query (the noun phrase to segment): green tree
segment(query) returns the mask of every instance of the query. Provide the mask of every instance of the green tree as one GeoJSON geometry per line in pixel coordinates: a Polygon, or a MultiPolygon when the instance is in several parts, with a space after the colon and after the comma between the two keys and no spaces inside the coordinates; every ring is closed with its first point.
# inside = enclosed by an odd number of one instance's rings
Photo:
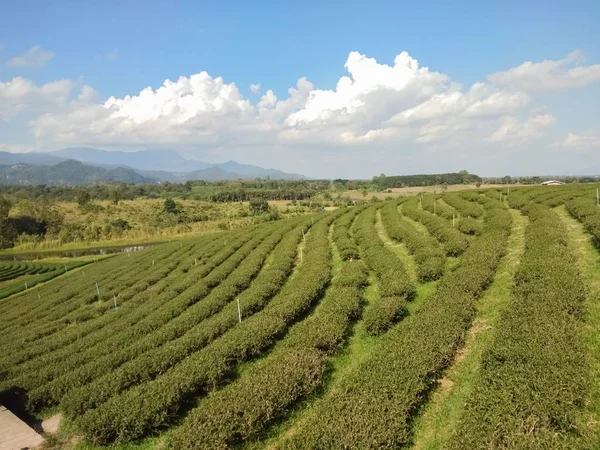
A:
{"type": "Polygon", "coordinates": [[[254,215],[259,214],[268,213],[269,211],[269,205],[267,201],[263,198],[254,198],[249,201],[250,210],[254,215]]]}
{"type": "Polygon", "coordinates": [[[3,221],[7,219],[11,208],[12,207],[11,202],[2,196],[0,196],[0,221],[3,221]]]}
{"type": "Polygon", "coordinates": [[[9,200],[0,195],[0,248],[8,248],[13,246],[15,241],[17,237],[17,233],[15,229],[9,221],[8,216],[12,205],[9,200]]]}
{"type": "Polygon", "coordinates": [[[120,198],[120,193],[118,188],[116,187],[114,187],[110,189],[109,194],[109,198],[111,202],[115,205],[117,205],[118,204],[121,197],[120,198]]]}
{"type": "Polygon", "coordinates": [[[467,170],[462,170],[458,173],[461,175],[462,183],[465,184],[469,184],[471,180],[471,176],[470,178],[469,173],[467,170]]]}
{"type": "Polygon", "coordinates": [[[76,196],[76,200],[80,207],[83,207],[87,205],[91,201],[91,197],[88,191],[82,189],[78,192],[76,196]]]}
{"type": "Polygon", "coordinates": [[[179,214],[179,209],[175,201],[171,198],[167,198],[164,202],[163,206],[163,210],[167,213],[174,214],[179,214]]]}
{"type": "Polygon", "coordinates": [[[2,220],[4,221],[0,221],[0,249],[13,247],[15,242],[17,238],[17,233],[13,225],[7,220],[2,220]]]}

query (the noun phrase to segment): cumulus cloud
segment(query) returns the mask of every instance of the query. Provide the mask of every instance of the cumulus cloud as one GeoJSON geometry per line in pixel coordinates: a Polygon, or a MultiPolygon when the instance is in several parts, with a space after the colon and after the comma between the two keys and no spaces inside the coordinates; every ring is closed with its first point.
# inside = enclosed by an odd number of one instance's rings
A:
{"type": "Polygon", "coordinates": [[[71,98],[73,91],[78,84],[72,80],[64,79],[51,82],[38,86],[31,81],[20,77],[16,77],[7,82],[0,82],[0,121],[5,121],[23,111],[35,112],[39,113],[49,110],[60,113],[60,108],[68,104],[71,98]]]}
{"type": "Polygon", "coordinates": [[[524,120],[520,118],[512,116],[505,117],[502,121],[500,128],[493,133],[489,139],[493,142],[510,141],[527,139],[540,137],[544,129],[556,123],[556,118],[549,114],[543,114],[540,113],[532,115],[524,120]]]}
{"type": "Polygon", "coordinates": [[[406,154],[412,149],[462,148],[468,147],[513,144],[541,137],[557,121],[551,113],[530,109],[541,84],[551,89],[571,87],[594,81],[595,66],[582,66],[580,54],[571,54],[562,60],[530,63],[493,75],[466,88],[455,82],[447,75],[423,66],[406,52],[399,53],[390,65],[351,51],[344,66],[346,71],[331,90],[319,89],[303,77],[281,99],[271,90],[263,91],[259,84],[249,85],[253,94],[264,92],[260,97],[245,98],[235,84],[202,72],[173,80],[165,80],[161,87],[148,87],[136,94],[99,102],[97,93],[86,85],[77,92],[71,88],[57,110],[50,110],[30,122],[30,130],[40,142],[125,147],[175,145],[179,148],[198,148],[240,152],[260,147],[262,156],[272,152],[297,151],[296,157],[307,151],[344,151],[348,154],[365,149],[392,152],[401,147],[406,154]]]}
{"type": "Polygon", "coordinates": [[[600,149],[600,131],[587,131],[589,132],[577,133],[569,133],[561,140],[553,144],[553,147],[557,147],[582,150],[600,149]]]}
{"type": "Polygon", "coordinates": [[[43,67],[56,55],[52,52],[44,49],[37,45],[30,48],[27,52],[22,55],[17,56],[10,59],[7,61],[8,66],[18,67],[27,66],[32,66],[43,67]]]}
{"type": "Polygon", "coordinates": [[[586,66],[582,65],[584,60],[583,55],[578,50],[571,53],[561,60],[547,60],[537,63],[528,61],[507,71],[495,73],[488,76],[488,80],[495,84],[532,92],[539,91],[553,91],[586,86],[600,80],[600,64],[586,66]]]}

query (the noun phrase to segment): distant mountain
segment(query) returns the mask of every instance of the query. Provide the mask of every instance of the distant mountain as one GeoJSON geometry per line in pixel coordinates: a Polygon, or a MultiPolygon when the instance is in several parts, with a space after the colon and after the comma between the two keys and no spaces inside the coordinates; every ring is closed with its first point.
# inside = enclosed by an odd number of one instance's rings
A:
{"type": "Polygon", "coordinates": [[[230,179],[248,179],[269,177],[273,179],[293,180],[298,179],[306,179],[304,175],[287,173],[276,169],[267,169],[257,166],[240,164],[234,161],[214,164],[183,158],[177,152],[170,150],[147,150],[135,152],[107,151],[82,147],[78,148],[67,148],[51,152],[52,156],[73,159],[89,164],[100,165],[104,167],[125,166],[139,171],[145,175],[152,173],[161,181],[182,182],[189,180],[200,179],[207,181],[220,181],[223,174],[215,171],[213,179],[210,172],[202,173],[203,170],[216,167],[232,174],[230,179]]]}
{"type": "Polygon", "coordinates": [[[242,176],[238,173],[229,172],[224,170],[218,166],[214,166],[209,168],[185,174],[186,180],[220,181],[233,180],[243,178],[241,179],[246,179],[247,177],[242,176]]]}
{"type": "Polygon", "coordinates": [[[234,161],[229,161],[214,165],[228,172],[236,173],[242,175],[242,178],[255,178],[259,177],[264,178],[268,176],[273,179],[292,180],[307,178],[304,175],[289,173],[274,169],[267,169],[252,165],[246,165],[240,164],[234,161]]]}
{"type": "MultiPolygon", "coordinates": [[[[16,154],[5,152],[0,152],[0,165],[13,166],[18,164],[52,166],[70,160],[78,161],[86,165],[113,171],[121,168],[136,172],[141,177],[151,181],[181,183],[190,180],[219,181],[234,179],[243,179],[266,178],[287,180],[306,179],[304,175],[289,173],[274,169],[267,169],[257,166],[240,164],[234,161],[229,161],[224,163],[214,164],[182,158],[177,152],[169,150],[150,150],[134,152],[108,151],[83,147],[65,149],[44,153],[22,153],[16,154]]],[[[127,178],[130,176],[123,173],[123,177],[127,178]]]]}
{"type": "Polygon", "coordinates": [[[184,159],[177,152],[169,150],[148,150],[135,152],[107,151],[84,147],[68,148],[51,152],[51,155],[64,158],[72,159],[91,164],[107,166],[126,166],[138,170],[149,171],[188,172],[205,169],[212,165],[201,161],[184,159]]]}
{"type": "Polygon", "coordinates": [[[139,184],[154,181],[141,175],[131,169],[122,167],[110,169],[86,165],[78,161],[69,160],[50,166],[25,164],[7,165],[0,165],[0,185],[46,185],[65,186],[119,182],[139,184]]]}
{"type": "Polygon", "coordinates": [[[12,153],[0,151],[0,165],[30,164],[35,165],[55,165],[65,160],[65,158],[58,157],[48,153],[12,153]]]}

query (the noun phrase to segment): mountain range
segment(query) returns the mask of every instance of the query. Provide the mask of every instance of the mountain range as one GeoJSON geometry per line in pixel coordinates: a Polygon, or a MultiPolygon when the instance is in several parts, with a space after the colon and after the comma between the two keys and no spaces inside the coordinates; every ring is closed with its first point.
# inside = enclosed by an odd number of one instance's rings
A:
{"type": "Polygon", "coordinates": [[[306,179],[304,175],[289,173],[274,169],[267,169],[257,166],[240,164],[234,161],[215,164],[184,158],[174,150],[150,150],[134,152],[108,151],[83,147],[77,147],[48,152],[30,153],[18,153],[0,152],[0,184],[11,184],[22,185],[35,184],[58,185],[75,185],[114,182],[141,183],[162,182],[185,182],[191,180],[218,181],[242,179],[267,178],[287,180],[306,179]]]}

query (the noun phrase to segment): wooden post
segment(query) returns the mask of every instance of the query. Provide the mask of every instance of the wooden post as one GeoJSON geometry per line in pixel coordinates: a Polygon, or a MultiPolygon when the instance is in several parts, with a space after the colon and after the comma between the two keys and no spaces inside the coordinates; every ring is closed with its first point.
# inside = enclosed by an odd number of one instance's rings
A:
{"type": "Polygon", "coordinates": [[[197,266],[198,262],[196,257],[195,260],[195,266],[197,266]]]}
{"type": "Polygon", "coordinates": [[[98,298],[100,298],[100,293],[99,289],[98,282],[95,282],[96,290],[98,298]]]}
{"type": "Polygon", "coordinates": [[[117,301],[116,298],[116,294],[114,297],[114,308],[115,312],[118,311],[117,301]]]}
{"type": "Polygon", "coordinates": [[[28,288],[28,284],[29,283],[25,282],[25,287],[26,291],[28,288]]]}
{"type": "Polygon", "coordinates": [[[241,310],[240,305],[239,298],[236,298],[237,304],[238,314],[238,318],[240,324],[242,320],[241,315],[241,310]]]}

